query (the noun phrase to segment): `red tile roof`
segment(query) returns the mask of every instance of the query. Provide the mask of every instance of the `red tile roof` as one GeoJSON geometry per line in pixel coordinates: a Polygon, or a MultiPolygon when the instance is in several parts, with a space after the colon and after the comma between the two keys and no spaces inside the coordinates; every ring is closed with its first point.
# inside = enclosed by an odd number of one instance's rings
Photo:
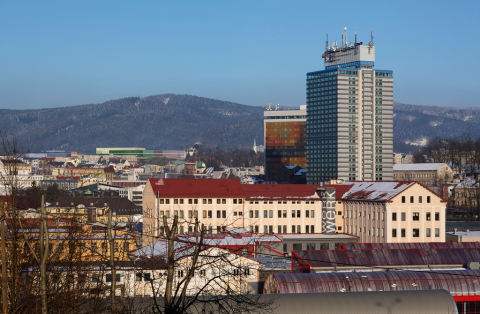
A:
{"type": "Polygon", "coordinates": [[[162,179],[150,178],[149,181],[156,196],[158,192],[160,197],[227,197],[232,198],[236,197],[241,198],[245,196],[241,185],[238,179],[162,179]]]}
{"type": "Polygon", "coordinates": [[[316,189],[320,187],[317,185],[291,184],[254,184],[252,185],[246,184],[241,186],[245,193],[245,198],[248,200],[262,200],[260,199],[277,200],[291,199],[302,200],[313,199],[320,200],[320,196],[316,193],[316,189]]]}

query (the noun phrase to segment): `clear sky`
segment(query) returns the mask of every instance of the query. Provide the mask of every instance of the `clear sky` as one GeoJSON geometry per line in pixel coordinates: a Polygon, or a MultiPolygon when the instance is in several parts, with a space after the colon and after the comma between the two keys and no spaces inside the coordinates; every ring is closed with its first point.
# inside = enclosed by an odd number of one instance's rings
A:
{"type": "Polygon", "coordinates": [[[331,41],[340,41],[344,26],[348,28],[348,40],[353,41],[356,26],[359,40],[368,43],[371,27],[374,33],[376,50],[376,68],[394,70],[394,100],[405,103],[448,106],[480,106],[480,1],[404,1],[318,1],[127,1],[6,1],[0,1],[0,108],[42,108],[97,103],[130,96],[146,96],[164,93],[188,94],[258,106],[279,103],[285,106],[297,106],[305,103],[305,73],[324,69],[321,57],[327,32],[331,41]]]}

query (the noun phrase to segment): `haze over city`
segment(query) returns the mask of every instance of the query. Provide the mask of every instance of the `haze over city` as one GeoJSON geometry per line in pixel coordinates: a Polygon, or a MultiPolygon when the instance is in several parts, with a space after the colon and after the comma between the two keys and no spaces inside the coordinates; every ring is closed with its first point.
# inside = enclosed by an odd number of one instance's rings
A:
{"type": "Polygon", "coordinates": [[[462,1],[453,3],[449,1],[423,2],[413,1],[352,1],[332,2],[306,1],[295,3],[287,1],[199,2],[144,2],[140,3],[83,1],[79,2],[4,2],[0,2],[0,108],[31,109],[98,103],[129,96],[146,96],[164,93],[187,94],[257,106],[271,102],[294,107],[305,103],[305,73],[323,69],[322,54],[328,32],[330,44],[336,40],[341,43],[342,28],[347,27],[348,41],[353,42],[356,27],[359,41],[368,42],[372,27],[377,49],[376,68],[395,69],[394,101],[405,103],[448,106],[477,106],[480,96],[478,75],[480,64],[476,55],[480,44],[476,30],[480,7],[479,1],[462,1]]]}

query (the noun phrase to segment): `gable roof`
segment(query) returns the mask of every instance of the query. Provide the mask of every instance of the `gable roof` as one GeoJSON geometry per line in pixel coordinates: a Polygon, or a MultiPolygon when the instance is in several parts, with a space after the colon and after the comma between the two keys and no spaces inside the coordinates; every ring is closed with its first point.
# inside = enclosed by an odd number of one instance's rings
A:
{"type": "Polygon", "coordinates": [[[348,201],[375,201],[379,202],[384,201],[388,201],[397,195],[416,183],[417,182],[413,182],[399,181],[398,182],[392,181],[369,181],[367,182],[354,182],[351,188],[343,195],[342,199],[348,201]]]}
{"type": "Polygon", "coordinates": [[[416,163],[412,164],[394,164],[393,167],[393,171],[436,171],[442,166],[446,164],[444,163],[416,163]]]}
{"type": "Polygon", "coordinates": [[[320,200],[320,196],[316,193],[316,189],[320,186],[316,185],[296,184],[245,184],[241,186],[245,194],[245,198],[248,200],[256,200],[260,199],[265,200],[285,200],[283,199],[307,200],[311,199],[316,200],[320,200]]]}
{"type": "Polygon", "coordinates": [[[202,197],[206,198],[211,197],[240,197],[238,198],[244,197],[244,193],[238,179],[166,179],[150,178],[149,182],[155,195],[159,195],[161,197],[202,197]]]}

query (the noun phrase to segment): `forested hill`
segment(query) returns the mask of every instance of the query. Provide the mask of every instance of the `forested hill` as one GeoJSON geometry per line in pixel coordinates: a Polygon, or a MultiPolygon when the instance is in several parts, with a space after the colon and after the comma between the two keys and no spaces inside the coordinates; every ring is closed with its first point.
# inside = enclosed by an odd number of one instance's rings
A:
{"type": "Polygon", "coordinates": [[[407,144],[422,145],[426,144],[427,140],[432,137],[451,138],[467,133],[476,138],[480,136],[480,108],[476,107],[447,107],[433,106],[413,105],[394,103],[394,150],[397,152],[407,152],[422,146],[410,146],[407,144]]]}
{"type": "MultiPolygon", "coordinates": [[[[143,147],[156,150],[173,149],[186,149],[199,142],[205,147],[217,148],[223,150],[236,149],[251,149],[255,137],[258,145],[263,144],[263,108],[187,95],[162,94],[143,98],[135,97],[113,100],[99,104],[32,110],[12,110],[0,109],[0,131],[15,133],[23,147],[32,151],[40,151],[46,149],[60,149],[85,153],[94,153],[96,147],[143,147]]],[[[436,136],[446,138],[468,133],[475,137],[480,136],[480,108],[439,107],[433,106],[410,105],[394,103],[394,151],[399,152],[410,152],[419,147],[411,144],[422,145],[429,138],[436,136]]]]}
{"type": "Polygon", "coordinates": [[[227,150],[231,148],[252,148],[255,137],[258,145],[263,144],[263,108],[186,95],[162,94],[142,98],[134,97],[110,101],[100,104],[33,110],[0,110],[0,131],[5,132],[12,132],[16,134],[23,146],[33,151],[40,151],[44,149],[56,149],[71,150],[86,153],[94,153],[96,147],[143,147],[156,150],[171,149],[186,149],[198,142],[205,146],[227,150]]]}

